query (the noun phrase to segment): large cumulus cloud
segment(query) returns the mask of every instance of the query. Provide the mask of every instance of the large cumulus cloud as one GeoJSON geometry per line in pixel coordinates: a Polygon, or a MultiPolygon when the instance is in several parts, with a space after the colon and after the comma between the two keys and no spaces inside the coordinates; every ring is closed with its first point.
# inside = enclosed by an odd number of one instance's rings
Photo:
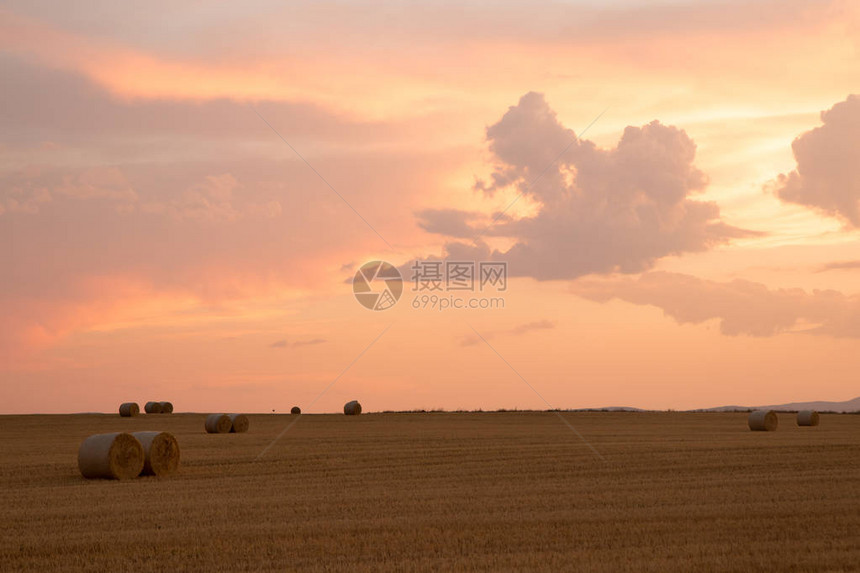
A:
{"type": "Polygon", "coordinates": [[[707,186],[707,177],[694,164],[696,145],[684,131],[655,121],[643,127],[627,127],[616,147],[602,150],[589,140],[579,139],[559,121],[541,93],[528,93],[486,132],[495,167],[488,181],[479,182],[475,187],[490,195],[503,188],[513,187],[539,206],[535,215],[518,219],[498,215],[488,229],[474,222],[474,213],[430,210],[419,212],[420,225],[427,230],[454,237],[463,237],[466,226],[477,236],[498,236],[514,238],[516,242],[508,251],[490,253],[481,241],[448,244],[448,254],[487,256],[509,262],[511,273],[542,279],[567,279],[593,273],[635,273],[649,269],[660,257],[707,250],[749,233],[722,222],[717,204],[690,198],[707,186]]]}
{"type": "Polygon", "coordinates": [[[853,228],[860,227],[860,96],[852,95],[821,114],[822,125],[802,134],[793,142],[792,147],[797,166],[795,170],[779,176],[776,185],[777,196],[784,201],[811,207],[828,215],[837,217],[853,228]]]}

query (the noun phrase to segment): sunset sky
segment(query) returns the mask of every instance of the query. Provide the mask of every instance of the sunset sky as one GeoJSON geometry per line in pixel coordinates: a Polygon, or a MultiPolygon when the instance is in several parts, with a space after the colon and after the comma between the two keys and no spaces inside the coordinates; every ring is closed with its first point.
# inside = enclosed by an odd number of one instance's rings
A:
{"type": "Polygon", "coordinates": [[[662,409],[849,399],[860,395],[860,99],[860,45],[860,6],[855,2],[808,0],[738,1],[478,2],[91,2],[86,10],[58,0],[5,0],[0,15],[0,413],[114,411],[122,401],[172,400],[178,411],[338,411],[345,401],[358,398],[367,410],[637,406],[662,409]],[[365,309],[353,296],[351,279],[363,262],[385,260],[400,268],[445,257],[452,261],[507,262],[509,278],[502,309],[416,310],[409,275],[399,303],[384,312],[365,309]]]}

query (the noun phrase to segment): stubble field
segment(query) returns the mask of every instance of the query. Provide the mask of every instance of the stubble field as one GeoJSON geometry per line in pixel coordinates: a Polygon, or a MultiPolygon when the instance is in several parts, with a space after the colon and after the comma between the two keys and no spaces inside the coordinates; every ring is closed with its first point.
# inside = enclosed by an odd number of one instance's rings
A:
{"type": "Polygon", "coordinates": [[[0,416],[0,508],[3,532],[0,541],[0,571],[90,570],[95,571],[324,571],[513,570],[564,571],[847,571],[860,569],[860,415],[824,415],[818,428],[797,428],[791,414],[781,414],[779,432],[749,432],[745,414],[629,413],[569,413],[564,415],[603,456],[601,461],[554,413],[458,413],[334,415],[305,415],[258,461],[253,460],[296,417],[255,414],[248,434],[205,435],[202,414],[144,415],[126,420],[114,415],[0,416]],[[183,449],[180,473],[170,478],[142,478],[121,482],[82,479],[76,467],[77,445],[91,433],[155,429],[173,432],[183,449]]]}

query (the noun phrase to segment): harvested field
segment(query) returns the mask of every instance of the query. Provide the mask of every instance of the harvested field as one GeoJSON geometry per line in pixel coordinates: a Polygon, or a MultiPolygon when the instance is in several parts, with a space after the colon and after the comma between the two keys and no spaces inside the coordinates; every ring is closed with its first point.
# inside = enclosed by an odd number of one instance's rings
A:
{"type": "Polygon", "coordinates": [[[307,570],[398,571],[421,570],[754,571],[856,570],[860,556],[860,415],[822,415],[819,428],[797,428],[793,414],[783,414],[779,432],[749,432],[746,413],[565,413],[565,417],[606,457],[602,462],[552,413],[305,415],[256,463],[254,459],[296,416],[250,415],[252,432],[211,437],[203,431],[203,414],[124,418],[115,415],[0,416],[0,503],[5,532],[0,539],[0,562],[9,571],[82,570],[307,570]],[[182,466],[174,476],[117,481],[85,480],[75,464],[79,444],[94,433],[160,430],[174,434],[182,449],[182,466]]]}

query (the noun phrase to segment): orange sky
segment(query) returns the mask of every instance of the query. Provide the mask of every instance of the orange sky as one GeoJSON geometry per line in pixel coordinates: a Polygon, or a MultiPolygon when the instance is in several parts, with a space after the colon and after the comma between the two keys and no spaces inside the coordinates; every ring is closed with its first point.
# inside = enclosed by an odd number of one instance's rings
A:
{"type": "Polygon", "coordinates": [[[860,392],[853,376],[860,365],[860,145],[859,11],[852,2],[572,2],[506,3],[491,9],[453,3],[293,3],[281,9],[256,1],[231,8],[211,2],[150,2],[144,10],[101,1],[82,11],[55,1],[9,2],[0,12],[0,352],[0,413],[111,411],[124,400],[172,399],[179,411],[285,411],[297,403],[307,412],[335,412],[348,399],[359,398],[366,410],[633,406],[658,409],[854,398],[860,392]],[[511,275],[502,310],[414,310],[411,288],[391,310],[371,312],[355,302],[349,281],[362,262],[385,259],[398,266],[450,253],[452,258],[508,262],[511,275]],[[523,192],[512,208],[476,243],[475,234],[523,192]],[[304,163],[261,116],[323,177],[304,163]]]}

